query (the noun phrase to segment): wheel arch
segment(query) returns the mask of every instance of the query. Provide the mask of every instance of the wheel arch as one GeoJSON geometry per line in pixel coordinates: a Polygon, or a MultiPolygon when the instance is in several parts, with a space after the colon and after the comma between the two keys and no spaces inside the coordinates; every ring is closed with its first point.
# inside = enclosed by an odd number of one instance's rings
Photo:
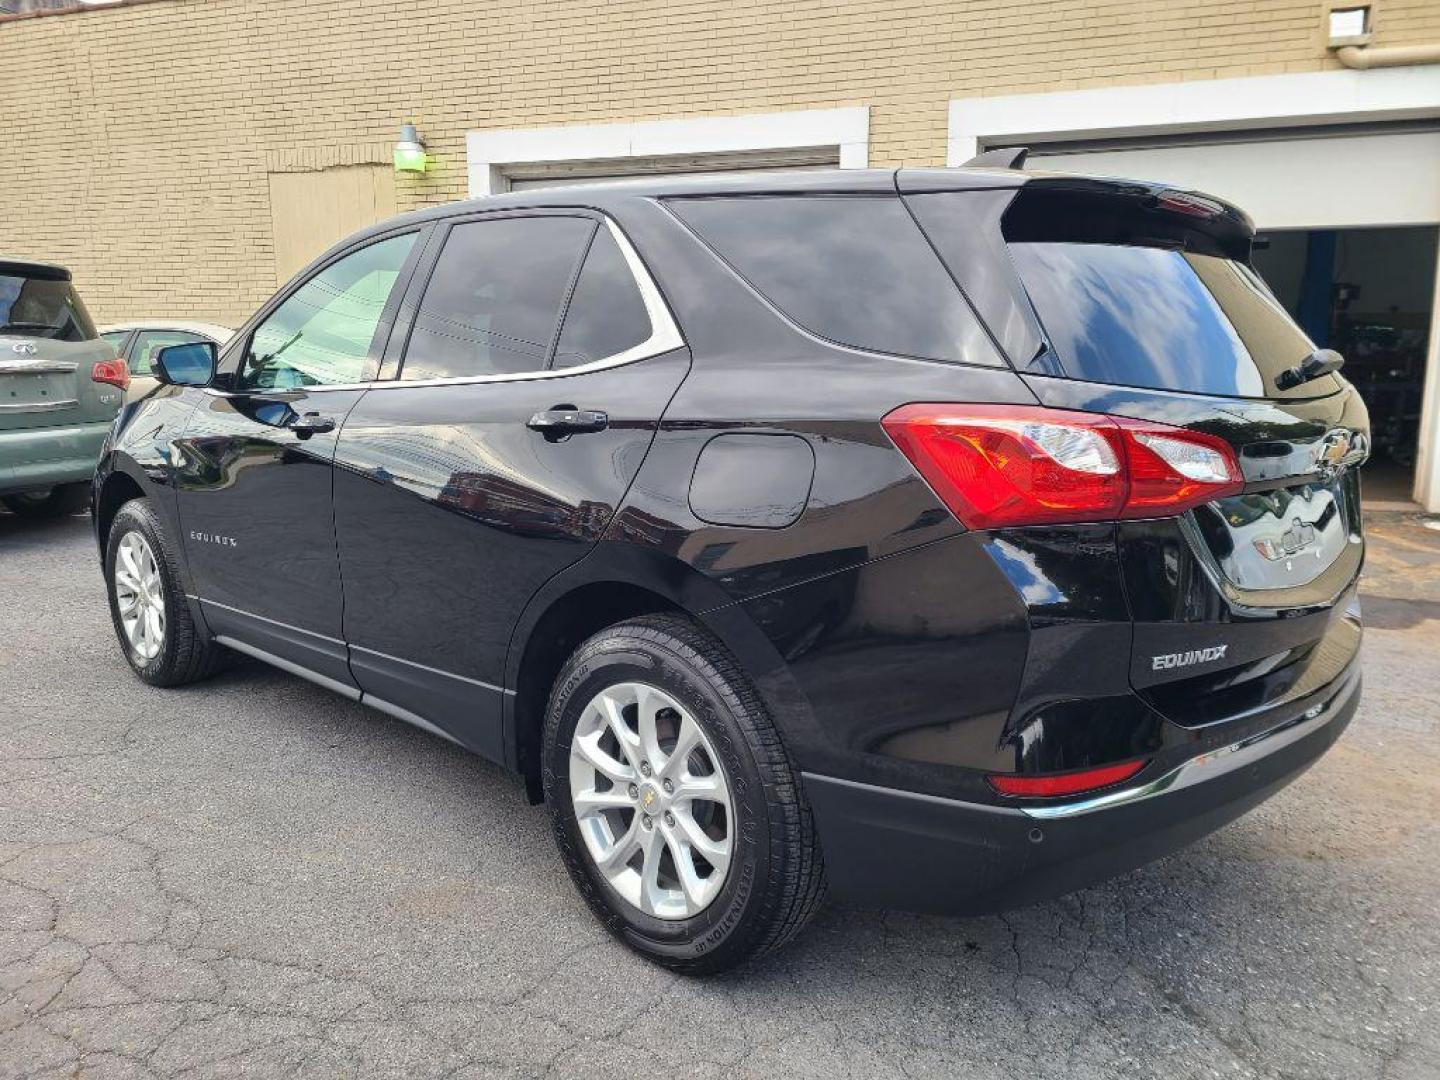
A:
{"type": "Polygon", "coordinates": [[[125,503],[146,496],[146,492],[140,481],[117,463],[102,480],[95,498],[94,510],[96,534],[102,558],[108,544],[108,537],[116,515],[125,503]]]}
{"type": "Polygon", "coordinates": [[[808,714],[808,702],[785,668],[785,663],[758,625],[711,580],[671,555],[630,545],[602,544],[595,552],[548,582],[529,602],[513,633],[507,653],[505,685],[515,691],[506,695],[503,725],[507,763],[524,777],[528,797],[535,803],[543,801],[540,782],[540,743],[551,687],[562,666],[580,643],[604,628],[641,615],[671,612],[688,616],[725,646],[755,683],[761,697],[783,731],[786,717],[800,710],[808,714]]]}

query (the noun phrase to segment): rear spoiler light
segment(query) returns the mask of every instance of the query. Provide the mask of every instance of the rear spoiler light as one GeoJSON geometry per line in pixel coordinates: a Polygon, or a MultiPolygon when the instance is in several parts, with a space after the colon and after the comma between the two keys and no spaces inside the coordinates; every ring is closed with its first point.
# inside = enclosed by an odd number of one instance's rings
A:
{"type": "Polygon", "coordinates": [[[1219,437],[1149,421],[1025,405],[912,404],[900,407],[882,419],[884,430],[953,514],[970,530],[1170,516],[1242,490],[1243,478],[1233,449],[1219,437]]]}

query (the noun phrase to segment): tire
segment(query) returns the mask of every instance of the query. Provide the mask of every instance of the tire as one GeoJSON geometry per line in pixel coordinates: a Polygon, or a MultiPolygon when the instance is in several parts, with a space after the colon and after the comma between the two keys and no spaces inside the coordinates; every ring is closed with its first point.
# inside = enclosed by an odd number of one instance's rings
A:
{"type": "Polygon", "coordinates": [[[44,519],[70,516],[88,508],[91,496],[91,486],[87,481],[56,486],[44,492],[29,492],[5,497],[3,501],[8,509],[18,516],[34,519],[44,519]]]}
{"type": "MultiPolygon", "coordinates": [[[[825,881],[821,852],[799,773],[749,679],[723,647],[689,619],[671,615],[646,616],[605,629],[582,644],[562,669],[551,695],[543,735],[543,784],[560,853],[579,891],[602,923],[622,940],[654,963],[688,974],[711,974],[729,969],[781,947],[803,928],[824,901],[825,881]],[[600,702],[625,700],[629,693],[643,694],[659,729],[667,726],[674,741],[691,719],[703,736],[679,773],[670,771],[683,755],[672,754],[661,771],[647,772],[640,797],[609,780],[581,790],[582,799],[628,798],[635,808],[605,809],[607,823],[597,834],[594,809],[588,809],[584,832],[572,792],[572,746],[581,776],[601,776],[582,748],[592,739],[608,739],[617,765],[624,749],[608,730],[600,702]],[[663,914],[653,902],[646,908],[647,885],[639,884],[639,903],[600,868],[593,844],[614,840],[615,853],[641,814],[639,803],[656,791],[657,777],[677,775],[676,795],[665,795],[652,822],[671,853],[658,856],[661,882],[666,864],[676,888],[664,893],[678,910],[663,914]],[[710,897],[699,910],[692,910],[689,890],[676,870],[677,859],[686,858],[693,885],[700,866],[714,872],[697,847],[683,848],[685,830],[676,830],[671,808],[684,826],[708,817],[705,828],[723,839],[709,843],[728,845],[728,864],[718,885],[707,875],[695,887],[710,897]],[[682,800],[693,783],[713,784],[717,771],[730,805],[682,800]],[[576,747],[576,732],[583,719],[586,733],[576,747]],[[657,701],[673,704],[653,711],[657,701]]],[[[628,881],[644,881],[649,850],[636,852],[635,865],[617,871],[628,881]]],[[[648,767],[636,735],[640,764],[626,767],[630,776],[648,767]]],[[[626,711],[627,729],[641,726],[626,711]]]]}
{"type": "Polygon", "coordinates": [[[114,517],[106,547],[104,569],[112,621],[124,655],[135,673],[147,684],[164,687],[177,686],[203,679],[218,669],[226,657],[226,650],[209,639],[207,632],[195,624],[180,581],[173,546],[148,499],[138,498],[125,503],[114,517]],[[155,574],[142,579],[154,582],[143,590],[147,599],[141,607],[157,607],[162,616],[158,642],[153,634],[149,641],[154,653],[132,641],[122,610],[121,592],[134,590],[117,588],[117,566],[136,578],[122,548],[133,556],[138,549],[151,553],[155,574]]]}

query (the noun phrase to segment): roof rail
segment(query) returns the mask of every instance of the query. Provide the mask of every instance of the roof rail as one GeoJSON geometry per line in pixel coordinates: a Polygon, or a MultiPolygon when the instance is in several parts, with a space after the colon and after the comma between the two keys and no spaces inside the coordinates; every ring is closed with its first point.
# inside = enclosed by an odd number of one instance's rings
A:
{"type": "Polygon", "coordinates": [[[1029,152],[1028,147],[1007,147],[987,150],[966,161],[962,167],[977,167],[1022,169],[1029,152]]]}

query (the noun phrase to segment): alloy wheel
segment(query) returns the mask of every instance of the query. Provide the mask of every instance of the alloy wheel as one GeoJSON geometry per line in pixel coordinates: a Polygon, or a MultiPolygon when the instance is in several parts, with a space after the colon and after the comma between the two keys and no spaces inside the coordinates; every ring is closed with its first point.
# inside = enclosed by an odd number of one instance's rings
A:
{"type": "Polygon", "coordinates": [[[117,546],[113,574],[113,586],[122,627],[131,649],[140,660],[147,662],[158,656],[164,646],[165,616],[163,587],[158,564],[150,544],[139,531],[130,531],[122,538],[117,546]]]}
{"type": "Polygon", "coordinates": [[[732,796],[724,770],[707,736],[690,713],[665,691],[643,683],[625,681],[602,690],[583,709],[570,744],[570,795],[584,844],[597,869],[619,895],[646,915],[673,920],[693,917],[713,901],[723,885],[734,853],[735,826],[732,796]]]}

